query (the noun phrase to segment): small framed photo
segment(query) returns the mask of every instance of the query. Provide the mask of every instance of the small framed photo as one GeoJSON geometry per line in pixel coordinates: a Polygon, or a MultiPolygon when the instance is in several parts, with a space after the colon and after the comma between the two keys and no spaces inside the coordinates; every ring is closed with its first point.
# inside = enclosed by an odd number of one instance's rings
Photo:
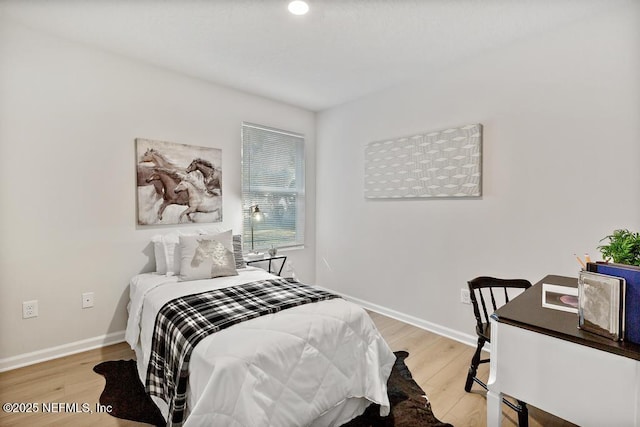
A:
{"type": "Polygon", "coordinates": [[[542,296],[542,306],[544,307],[558,310],[578,314],[578,290],[577,288],[551,284],[543,283],[542,296]]]}

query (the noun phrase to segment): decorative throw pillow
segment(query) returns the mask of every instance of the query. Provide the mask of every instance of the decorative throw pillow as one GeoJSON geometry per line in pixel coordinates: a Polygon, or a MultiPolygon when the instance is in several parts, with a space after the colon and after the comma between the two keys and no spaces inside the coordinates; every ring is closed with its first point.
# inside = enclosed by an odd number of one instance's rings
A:
{"type": "Polygon", "coordinates": [[[235,261],[235,268],[245,268],[246,266],[243,255],[242,240],[242,235],[233,235],[233,249],[235,261]]]}
{"type": "MultiPolygon", "coordinates": [[[[235,268],[245,268],[246,264],[244,260],[242,244],[242,235],[233,235],[232,238],[234,258],[235,258],[235,268]]],[[[211,227],[207,228],[202,228],[197,231],[202,235],[212,235],[221,233],[220,229],[215,227],[211,227]]]]}
{"type": "Polygon", "coordinates": [[[180,254],[181,258],[180,269],[180,276],[182,280],[194,280],[227,276],[237,275],[233,250],[232,237],[232,232],[230,230],[226,232],[213,235],[204,235],[180,236],[180,254]]]}

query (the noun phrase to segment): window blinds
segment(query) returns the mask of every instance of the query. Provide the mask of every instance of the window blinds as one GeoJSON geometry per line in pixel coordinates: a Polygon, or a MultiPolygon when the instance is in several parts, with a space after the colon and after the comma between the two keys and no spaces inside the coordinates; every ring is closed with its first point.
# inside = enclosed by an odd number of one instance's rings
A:
{"type": "Polygon", "coordinates": [[[251,229],[252,223],[250,212],[252,206],[258,205],[264,217],[262,221],[253,223],[253,242],[256,250],[269,248],[273,246],[279,248],[304,245],[304,235],[305,202],[304,197],[304,135],[244,122],[242,126],[242,193],[243,215],[243,239],[245,250],[251,247],[251,229]]]}

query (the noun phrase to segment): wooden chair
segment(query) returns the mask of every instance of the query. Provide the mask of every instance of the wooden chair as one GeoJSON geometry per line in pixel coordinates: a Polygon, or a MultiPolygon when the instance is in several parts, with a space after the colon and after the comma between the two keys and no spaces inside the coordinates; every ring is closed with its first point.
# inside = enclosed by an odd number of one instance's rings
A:
{"type": "MultiPolygon", "coordinates": [[[[498,290],[498,295],[504,294],[504,303],[509,302],[508,289],[527,289],[532,286],[529,281],[522,279],[501,279],[483,276],[484,277],[478,277],[468,282],[470,297],[476,320],[476,331],[478,338],[477,348],[472,359],[465,385],[465,391],[470,393],[474,381],[487,390],[487,385],[476,377],[477,371],[479,364],[489,362],[489,359],[481,359],[481,352],[485,343],[490,341],[491,332],[490,327],[489,317],[498,307],[494,290],[498,290]],[[491,311],[489,311],[485,297],[487,297],[491,305],[491,311]],[[498,289],[502,288],[502,292],[498,289]]],[[[503,398],[503,403],[518,412],[518,423],[520,427],[528,427],[528,410],[525,402],[517,400],[517,405],[503,398]]]]}

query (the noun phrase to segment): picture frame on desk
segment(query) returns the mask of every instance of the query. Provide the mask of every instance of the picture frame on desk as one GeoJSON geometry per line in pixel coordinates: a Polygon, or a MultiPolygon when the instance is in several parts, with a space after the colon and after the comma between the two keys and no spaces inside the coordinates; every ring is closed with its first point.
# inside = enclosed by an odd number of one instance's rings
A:
{"type": "Polygon", "coordinates": [[[578,314],[578,290],[577,288],[558,285],[553,284],[543,283],[542,292],[542,307],[578,314]]]}

